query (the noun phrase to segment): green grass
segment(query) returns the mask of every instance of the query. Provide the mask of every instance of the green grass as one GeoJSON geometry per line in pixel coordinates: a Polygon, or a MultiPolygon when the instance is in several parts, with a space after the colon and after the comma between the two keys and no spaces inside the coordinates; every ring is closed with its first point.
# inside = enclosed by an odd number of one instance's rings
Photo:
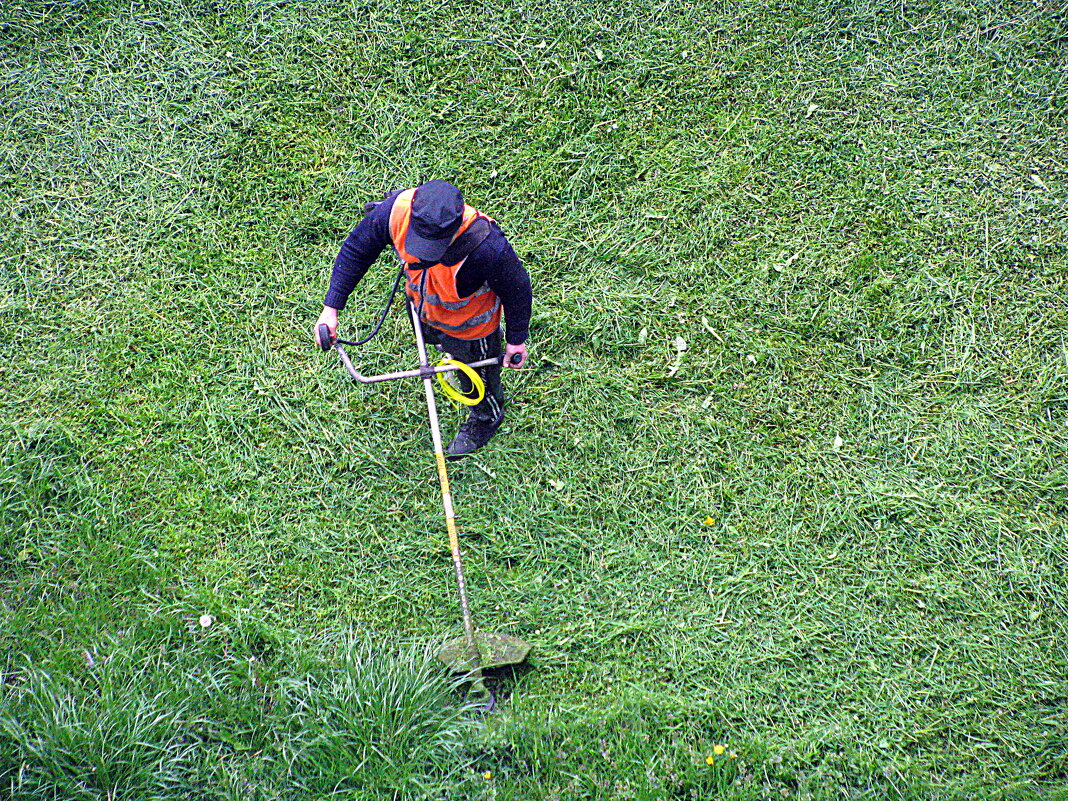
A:
{"type": "MultiPolygon", "coordinates": [[[[604,798],[1055,798],[1068,796],[1068,551],[1068,139],[1064,9],[1054,3],[702,3],[699,7],[559,0],[537,9],[493,2],[477,7],[350,2],[21,3],[0,22],[0,640],[0,786],[26,798],[325,798],[604,798]],[[500,679],[502,711],[483,722],[469,715],[420,650],[460,633],[420,387],[410,383],[355,388],[310,339],[333,257],[366,200],[434,176],[452,180],[503,225],[534,278],[533,369],[506,377],[515,400],[501,438],[452,474],[476,622],[531,641],[531,668],[500,679]]],[[[371,372],[413,363],[406,322],[397,314],[358,359],[371,372]]],[[[342,321],[349,334],[367,328],[392,277],[385,263],[365,279],[342,321]]]]}
{"type": "Polygon", "coordinates": [[[393,798],[428,792],[446,781],[470,781],[468,743],[474,718],[455,681],[445,676],[430,653],[410,646],[393,653],[380,652],[368,640],[349,636],[315,652],[306,647],[295,653],[284,642],[259,657],[242,636],[248,630],[217,622],[206,628],[193,619],[186,627],[172,626],[171,632],[141,630],[140,651],[116,642],[96,653],[84,652],[85,664],[77,671],[60,675],[30,666],[16,676],[20,689],[9,698],[0,726],[5,748],[2,778],[13,799],[136,798],[240,798],[249,791],[273,797],[393,798]]]}

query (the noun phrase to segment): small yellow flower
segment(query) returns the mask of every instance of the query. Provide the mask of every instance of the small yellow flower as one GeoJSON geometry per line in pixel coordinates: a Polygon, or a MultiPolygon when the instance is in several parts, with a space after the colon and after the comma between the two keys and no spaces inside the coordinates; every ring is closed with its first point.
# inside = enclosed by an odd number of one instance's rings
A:
{"type": "Polygon", "coordinates": [[[720,755],[724,754],[725,750],[725,746],[718,744],[713,747],[713,753],[716,755],[720,755]]]}
{"type": "Polygon", "coordinates": [[[706,757],[706,764],[709,765],[713,765],[715,760],[714,760],[713,756],[710,755],[706,757]]]}
{"type": "Polygon", "coordinates": [[[492,772],[487,770],[483,773],[483,778],[488,781],[492,778],[492,772]]]}
{"type": "Polygon", "coordinates": [[[715,525],[715,518],[711,516],[707,516],[703,522],[703,524],[707,526],[711,526],[715,525]]]}

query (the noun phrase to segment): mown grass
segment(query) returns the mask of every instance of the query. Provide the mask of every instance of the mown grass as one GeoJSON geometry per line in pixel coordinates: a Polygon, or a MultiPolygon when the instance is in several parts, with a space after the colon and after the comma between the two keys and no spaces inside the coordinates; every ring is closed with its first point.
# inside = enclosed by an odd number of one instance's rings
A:
{"type": "MultiPolygon", "coordinates": [[[[5,16],[1,46],[0,366],[5,435],[0,446],[0,580],[4,726],[2,783],[27,797],[326,797],[415,797],[431,786],[461,798],[1054,797],[1066,788],[1066,416],[1068,408],[1064,16],[1057,4],[963,2],[903,7],[809,1],[801,4],[705,3],[699,7],[559,2],[537,10],[490,2],[477,9],[383,3],[24,3],[5,16]],[[357,700],[378,697],[448,719],[455,697],[419,697],[405,676],[430,677],[412,651],[383,669],[400,683],[374,691],[338,675],[334,633],[356,627],[378,655],[460,633],[418,386],[353,387],[308,336],[335,252],[369,197],[432,177],[448,177],[503,224],[535,279],[534,370],[507,377],[515,402],[504,436],[453,475],[477,622],[532,641],[531,668],[505,681],[502,713],[448,741],[414,740],[432,756],[362,765],[351,732],[367,732],[357,700]],[[205,650],[197,617],[216,618],[220,647],[205,650]],[[107,782],[85,784],[100,749],[98,772],[126,770],[107,782]],[[114,740],[92,739],[93,721],[108,719],[114,740]],[[198,734],[199,719],[231,737],[198,734]]],[[[371,370],[410,361],[409,333],[398,315],[360,360],[371,370]]],[[[366,325],[391,279],[386,268],[369,275],[344,318],[351,331],[366,325]]]]}

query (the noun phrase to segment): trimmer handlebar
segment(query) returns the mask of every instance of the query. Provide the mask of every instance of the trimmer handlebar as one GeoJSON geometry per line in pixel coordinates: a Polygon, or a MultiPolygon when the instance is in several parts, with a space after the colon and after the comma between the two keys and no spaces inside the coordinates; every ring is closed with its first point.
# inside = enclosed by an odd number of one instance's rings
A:
{"type": "MultiPolygon", "coordinates": [[[[343,345],[351,343],[346,340],[331,337],[329,327],[325,324],[320,324],[317,328],[317,340],[322,352],[336,349],[346,369],[352,378],[361,383],[370,383],[410,377],[427,378],[436,374],[455,371],[462,368],[453,365],[427,366],[412,370],[389,373],[376,376],[366,376],[358,372],[353,365],[343,345]]],[[[467,367],[474,368],[503,363],[506,357],[502,355],[468,363],[467,367]]],[[[522,354],[514,353],[508,361],[512,364],[518,365],[522,360],[522,354]]]]}
{"type": "MultiPolygon", "coordinates": [[[[343,346],[339,344],[334,345],[346,369],[352,378],[361,383],[371,383],[404,378],[428,378],[440,373],[452,372],[462,368],[453,365],[428,366],[406,371],[393,372],[374,376],[365,376],[356,370],[343,346]]],[[[496,357],[469,363],[467,367],[475,368],[501,362],[501,357],[496,357]]]]}
{"type": "MultiPolygon", "coordinates": [[[[454,372],[463,368],[454,365],[428,366],[406,371],[393,372],[374,376],[367,376],[360,373],[354,366],[344,347],[339,340],[322,349],[329,350],[331,346],[336,350],[350,376],[356,381],[363,383],[371,383],[404,378],[428,378],[440,373],[454,372]]],[[[465,367],[476,368],[501,363],[505,357],[501,355],[469,363],[465,367]]],[[[328,330],[325,325],[319,327],[318,335],[320,347],[323,345],[325,328],[325,342],[330,343],[328,330]]],[[[521,354],[513,354],[511,363],[518,363],[517,358],[521,361],[521,354]]]]}

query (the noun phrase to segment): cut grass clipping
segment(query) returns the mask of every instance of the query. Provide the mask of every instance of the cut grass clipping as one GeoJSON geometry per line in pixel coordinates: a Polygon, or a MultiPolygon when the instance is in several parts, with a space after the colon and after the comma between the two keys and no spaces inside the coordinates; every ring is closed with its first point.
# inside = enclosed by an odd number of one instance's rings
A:
{"type": "MultiPolygon", "coordinates": [[[[648,3],[554,0],[537,8],[493,1],[472,8],[419,2],[48,2],[6,4],[0,31],[0,797],[24,799],[777,798],[1064,799],[1068,785],[1068,473],[1068,189],[1064,12],[1056,3],[648,3]],[[532,643],[530,667],[494,677],[502,708],[483,721],[424,654],[461,631],[418,386],[354,387],[310,337],[334,256],[366,201],[433,177],[450,180],[501,223],[533,277],[532,368],[505,377],[514,402],[494,443],[451,473],[475,621],[532,643]]],[[[360,361],[368,373],[414,366],[407,321],[395,314],[360,361]]],[[[388,258],[369,272],[343,315],[343,331],[365,332],[392,278],[388,258]]],[[[448,437],[462,415],[442,415],[448,437]]]]}

